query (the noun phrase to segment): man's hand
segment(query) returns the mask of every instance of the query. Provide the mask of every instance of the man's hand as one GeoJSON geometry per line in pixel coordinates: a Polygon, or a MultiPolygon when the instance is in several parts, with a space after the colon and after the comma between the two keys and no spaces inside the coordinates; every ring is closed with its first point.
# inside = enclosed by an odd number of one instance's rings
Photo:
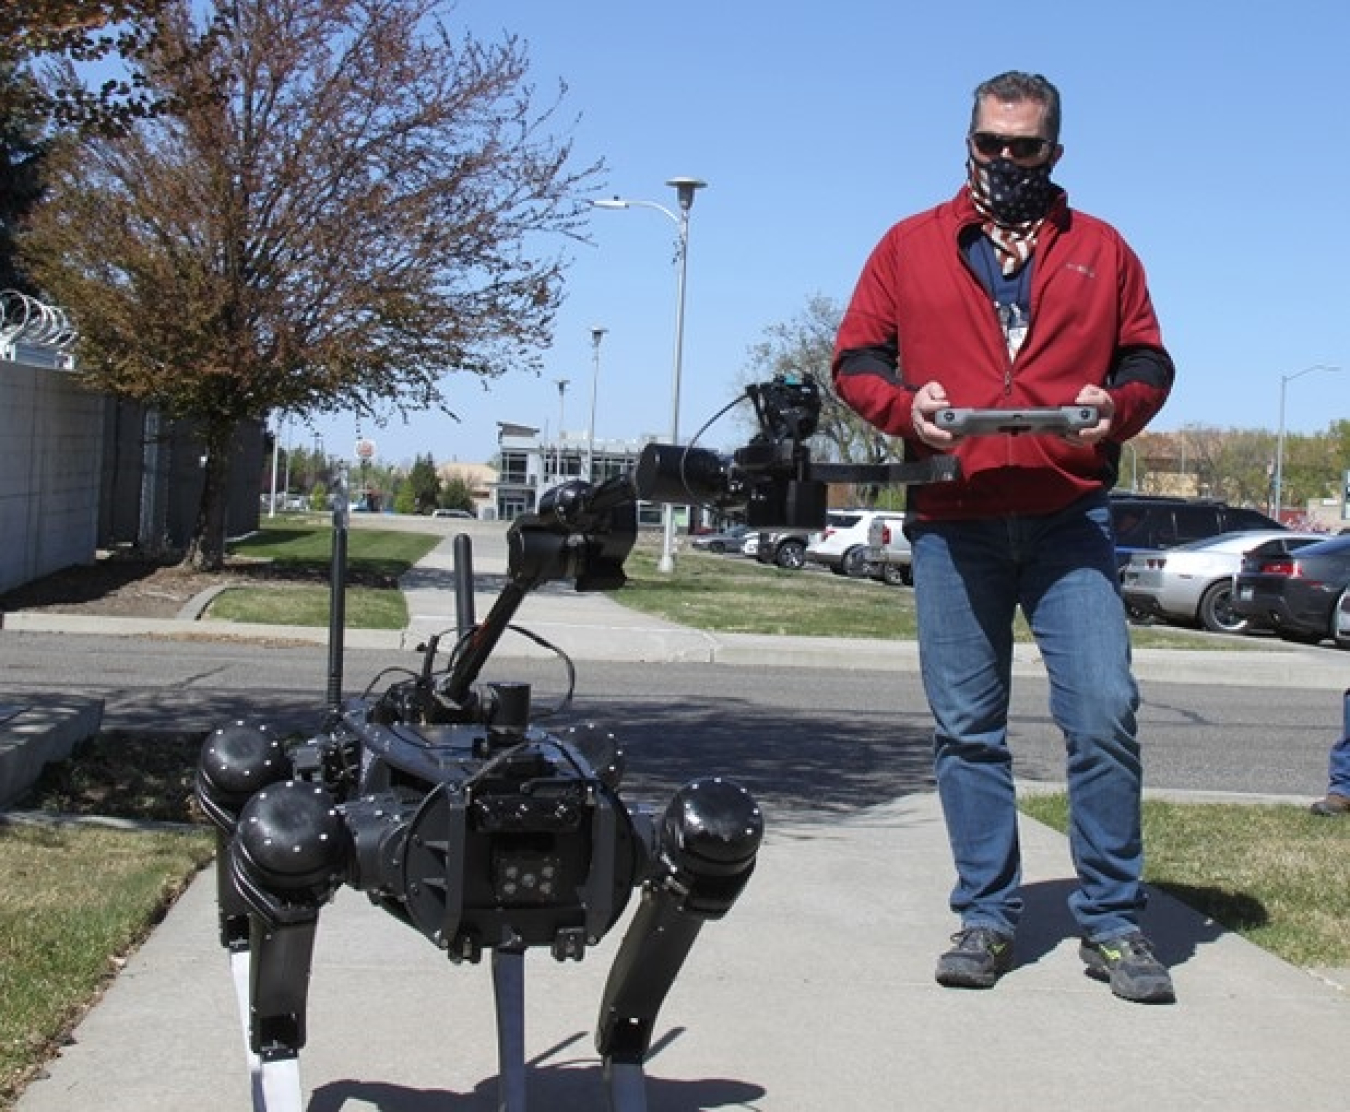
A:
{"type": "Polygon", "coordinates": [[[1097,424],[1089,428],[1078,430],[1072,430],[1064,434],[1064,438],[1073,444],[1092,445],[1104,440],[1112,428],[1114,413],[1114,403],[1109,393],[1101,386],[1085,384],[1071,404],[1096,407],[1099,418],[1097,424]]]}
{"type": "Polygon", "coordinates": [[[938,427],[932,420],[933,414],[950,405],[944,387],[936,381],[929,381],[914,394],[911,412],[916,438],[938,451],[948,451],[964,438],[938,427]]]}

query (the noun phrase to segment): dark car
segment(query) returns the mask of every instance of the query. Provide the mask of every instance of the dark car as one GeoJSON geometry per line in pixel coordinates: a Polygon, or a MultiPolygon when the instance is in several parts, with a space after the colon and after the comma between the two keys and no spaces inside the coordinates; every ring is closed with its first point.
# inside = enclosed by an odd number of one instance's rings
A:
{"type": "Polygon", "coordinates": [[[1350,536],[1337,536],[1286,555],[1257,557],[1245,561],[1234,582],[1231,609],[1248,619],[1253,629],[1271,630],[1284,639],[1312,645],[1329,638],[1340,648],[1350,649],[1350,633],[1342,618],[1350,591],[1350,536]]]}
{"type": "Polygon", "coordinates": [[[1135,552],[1170,549],[1180,544],[1200,540],[1230,532],[1256,530],[1279,530],[1285,527],[1260,511],[1230,505],[1220,501],[1120,493],[1112,495],[1110,501],[1118,564],[1122,569],[1135,552]]]}

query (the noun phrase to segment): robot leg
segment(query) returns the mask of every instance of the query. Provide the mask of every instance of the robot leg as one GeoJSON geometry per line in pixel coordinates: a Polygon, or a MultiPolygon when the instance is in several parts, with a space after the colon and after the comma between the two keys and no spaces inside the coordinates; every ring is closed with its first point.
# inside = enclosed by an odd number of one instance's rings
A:
{"type": "Polygon", "coordinates": [[[331,796],[322,787],[298,781],[287,781],[260,791],[241,811],[228,865],[235,885],[249,909],[249,1046],[264,1061],[294,1057],[304,1044],[307,992],[319,910],[331,897],[344,878],[350,855],[349,834],[331,796]]]}
{"type": "Polygon", "coordinates": [[[266,726],[238,721],[214,731],[207,737],[200,752],[196,778],[196,794],[204,812],[216,828],[217,894],[221,944],[233,953],[245,950],[249,944],[248,906],[236,887],[228,867],[229,846],[236,830],[240,811],[259,790],[286,779],[290,768],[279,739],[272,735],[266,726]]]}
{"type": "Polygon", "coordinates": [[[721,918],[735,902],[752,873],[763,832],[762,815],[750,794],[732,781],[716,778],[693,782],[677,792],[661,820],[655,863],[643,886],[641,902],[614,962],[603,996],[596,1039],[610,1087],[611,1106],[617,1112],[637,1112],[646,1107],[641,1067],[650,1046],[656,1016],[705,921],[721,918]]]}

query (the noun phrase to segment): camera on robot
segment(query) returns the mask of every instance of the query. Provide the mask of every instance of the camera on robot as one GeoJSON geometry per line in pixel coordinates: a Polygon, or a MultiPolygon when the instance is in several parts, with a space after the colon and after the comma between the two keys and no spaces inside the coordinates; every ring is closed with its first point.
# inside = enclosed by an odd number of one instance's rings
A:
{"type": "Polygon", "coordinates": [[[915,484],[950,480],[958,475],[955,458],[944,455],[916,462],[876,464],[815,463],[808,443],[817,430],[822,404],[821,388],[813,377],[779,375],[766,382],[749,385],[743,395],[754,407],[759,430],[748,443],[727,455],[693,445],[648,444],[642,452],[633,479],[640,498],[653,502],[704,505],[742,516],[750,527],[760,529],[793,528],[816,530],[825,526],[829,483],[885,484],[915,484]]]}

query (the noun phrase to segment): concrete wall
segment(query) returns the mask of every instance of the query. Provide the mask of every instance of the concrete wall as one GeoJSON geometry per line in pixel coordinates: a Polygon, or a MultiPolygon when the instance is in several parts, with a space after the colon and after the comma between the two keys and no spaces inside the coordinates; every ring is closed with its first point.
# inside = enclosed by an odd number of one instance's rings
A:
{"type": "MultiPolygon", "coordinates": [[[[202,461],[203,446],[190,421],[163,419],[137,402],[109,397],[106,404],[103,430],[104,452],[98,544],[104,548],[132,545],[148,556],[182,552],[191,537],[199,511],[203,482],[202,461]]],[[[247,420],[236,431],[231,451],[231,471],[227,497],[226,536],[240,536],[258,528],[262,470],[264,465],[263,424],[247,420]]]]}
{"type": "Polygon", "coordinates": [[[84,390],[69,372],[0,359],[0,593],[68,566],[93,562],[96,556],[103,449],[104,397],[84,390]]]}

